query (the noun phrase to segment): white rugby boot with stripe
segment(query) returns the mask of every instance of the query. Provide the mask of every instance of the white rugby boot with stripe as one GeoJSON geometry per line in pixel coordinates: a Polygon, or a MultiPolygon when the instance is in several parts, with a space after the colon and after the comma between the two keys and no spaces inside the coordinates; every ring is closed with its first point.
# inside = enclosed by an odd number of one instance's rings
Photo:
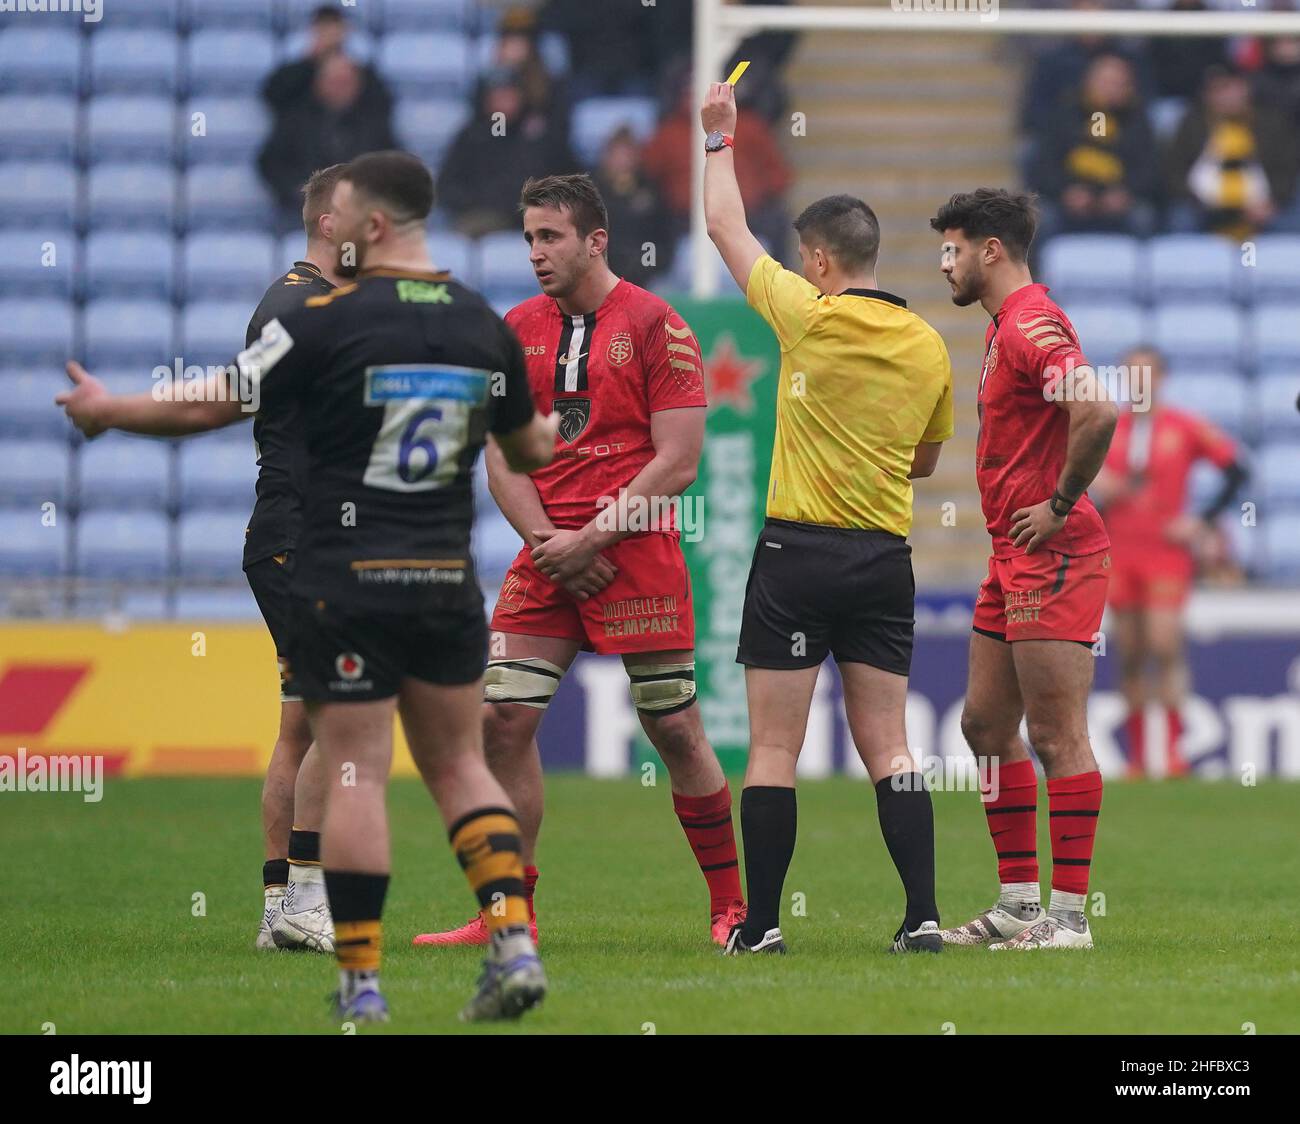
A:
{"type": "Polygon", "coordinates": [[[940,930],[939,935],[943,943],[957,945],[981,945],[1007,941],[1018,936],[1044,920],[1047,915],[1040,905],[1036,913],[1023,918],[1007,910],[998,902],[992,907],[965,924],[952,928],[940,930]]]}

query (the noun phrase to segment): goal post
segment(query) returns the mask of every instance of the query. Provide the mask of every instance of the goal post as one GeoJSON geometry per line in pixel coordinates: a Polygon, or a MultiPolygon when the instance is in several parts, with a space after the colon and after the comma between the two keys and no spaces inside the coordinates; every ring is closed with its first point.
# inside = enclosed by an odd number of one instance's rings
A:
{"type": "MultiPolygon", "coordinates": [[[[1003,10],[997,0],[894,0],[878,6],[744,6],[717,0],[694,0],[693,72],[698,102],[702,100],[709,83],[721,79],[726,59],[745,37],[761,31],[852,31],[882,33],[923,32],[933,33],[1060,36],[1100,31],[1116,36],[1207,37],[1300,35],[1300,12],[1272,12],[1245,5],[1240,12],[1141,10],[1094,12],[1025,9],[1003,10]]],[[[693,175],[696,188],[692,197],[691,232],[692,296],[704,298],[716,295],[718,277],[705,227],[702,190],[704,155],[702,142],[693,147],[693,175]]]]}

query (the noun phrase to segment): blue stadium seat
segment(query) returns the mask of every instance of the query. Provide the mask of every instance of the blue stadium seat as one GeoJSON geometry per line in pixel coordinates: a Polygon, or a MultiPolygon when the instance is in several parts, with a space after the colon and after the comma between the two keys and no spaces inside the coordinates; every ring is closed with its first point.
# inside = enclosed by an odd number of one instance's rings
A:
{"type": "Polygon", "coordinates": [[[1245,360],[1247,338],[1245,319],[1238,309],[1221,301],[1217,302],[1191,303],[1180,300],[1157,307],[1153,319],[1152,342],[1175,364],[1182,360],[1201,362],[1222,362],[1226,364],[1240,364],[1245,360]]]}
{"type": "Polygon", "coordinates": [[[54,397],[71,385],[61,370],[51,368],[0,370],[0,434],[7,437],[67,439],[71,432],[71,426],[62,410],[53,405],[54,397]]]}
{"type": "Polygon", "coordinates": [[[38,296],[71,297],[73,290],[73,271],[77,256],[78,240],[70,228],[30,227],[25,229],[0,231],[0,295],[34,297],[38,296]]]}
{"type": "MultiPolygon", "coordinates": [[[[169,598],[166,589],[141,589],[128,587],[120,590],[114,609],[129,620],[154,621],[170,619],[172,615],[168,604],[169,598]]],[[[79,602],[78,613],[82,616],[86,615],[80,608],[79,602]]]]}
{"type": "Polygon", "coordinates": [[[250,165],[227,166],[213,164],[192,168],[185,174],[182,192],[182,223],[188,230],[227,229],[233,226],[260,228],[265,226],[272,204],[265,188],[254,169],[250,165]]]}
{"type": "Polygon", "coordinates": [[[1256,454],[1252,463],[1254,478],[1258,483],[1252,486],[1252,490],[1261,489],[1266,501],[1300,501],[1300,442],[1283,441],[1268,444],[1256,454]]]}
{"type": "Polygon", "coordinates": [[[191,35],[187,42],[184,65],[188,93],[192,95],[218,93],[244,94],[257,90],[277,62],[274,42],[270,34],[246,28],[233,31],[214,29],[201,30],[191,35]]]}
{"type": "Polygon", "coordinates": [[[479,275],[483,289],[529,290],[528,295],[535,295],[540,292],[535,275],[529,262],[529,252],[527,244],[519,231],[499,231],[487,235],[479,240],[479,275]]]}
{"type": "Polygon", "coordinates": [[[85,363],[90,370],[115,364],[141,365],[147,370],[156,365],[170,365],[177,354],[173,338],[174,318],[172,305],[160,301],[103,299],[90,301],[85,308],[83,326],[85,363]]]}
{"type": "Polygon", "coordinates": [[[174,244],[170,234],[150,231],[107,231],[91,234],[86,240],[84,250],[83,290],[87,298],[118,297],[145,297],[171,301],[175,290],[174,244]]]}
{"type": "Polygon", "coordinates": [[[93,231],[116,227],[165,230],[170,232],[175,227],[178,180],[174,169],[168,164],[122,163],[104,163],[91,168],[87,177],[87,227],[93,231]]]}
{"type": "MultiPolygon", "coordinates": [[[[378,42],[370,33],[359,26],[354,17],[351,30],[346,41],[345,53],[356,62],[371,64],[378,48],[378,42]]],[[[278,44],[279,55],[282,62],[303,58],[307,53],[310,40],[310,30],[304,26],[292,32],[278,44]]]]}
{"type": "Polygon", "coordinates": [[[1146,333],[1146,321],[1143,312],[1131,304],[1101,302],[1076,304],[1072,302],[1064,309],[1076,331],[1083,352],[1093,364],[1110,365],[1118,363],[1129,349],[1144,341],[1146,333]]]}
{"type": "Polygon", "coordinates": [[[85,143],[85,154],[90,163],[145,160],[169,162],[173,159],[176,118],[175,102],[168,98],[125,96],[96,97],[89,102],[88,133],[85,143]]]}
{"type": "Polygon", "coordinates": [[[469,115],[469,106],[463,99],[406,97],[397,104],[394,115],[394,130],[403,146],[423,159],[430,167],[438,168],[447,148],[469,115]]]}
{"type": "Polygon", "coordinates": [[[466,29],[470,24],[470,4],[465,0],[384,0],[382,7],[383,27],[387,33],[414,31],[425,31],[435,28],[466,29]]]}
{"type": "Polygon", "coordinates": [[[251,511],[255,498],[255,484],[257,475],[256,450],[249,430],[242,427],[231,434],[220,433],[181,442],[178,478],[180,508],[184,511],[241,506],[245,516],[251,511]],[[232,439],[236,434],[242,435],[243,440],[232,439]]]}
{"type": "MultiPolygon", "coordinates": [[[[255,28],[269,31],[277,21],[282,5],[281,0],[220,0],[216,3],[211,0],[186,0],[186,23],[191,30],[196,31],[208,28],[255,28]]],[[[319,6],[320,0],[314,5],[319,6]]]]}
{"type": "MultiPolygon", "coordinates": [[[[6,442],[4,458],[0,458],[0,505],[15,506],[21,504],[34,506],[48,502],[61,505],[69,494],[70,448],[66,440],[36,439],[23,439],[6,442]]],[[[56,518],[67,518],[66,513],[55,511],[56,518]]]]}
{"type": "Polygon", "coordinates": [[[1055,299],[1062,303],[1076,298],[1093,299],[1122,299],[1135,297],[1143,288],[1141,243],[1131,236],[1119,234],[1066,234],[1052,239],[1043,250],[1042,273],[1055,299]]]}
{"type": "Polygon", "coordinates": [[[77,216],[78,200],[78,179],[75,169],[68,163],[12,161],[0,164],[0,226],[26,228],[34,224],[49,224],[65,227],[72,226],[77,216]]]}
{"type": "Polygon", "coordinates": [[[76,573],[85,578],[157,581],[165,579],[171,571],[170,522],[166,516],[155,512],[137,511],[93,511],[85,514],[78,520],[76,530],[76,573]]]}
{"type": "Polygon", "coordinates": [[[1268,436],[1300,440],[1300,413],[1297,409],[1297,398],[1300,394],[1300,367],[1276,368],[1262,372],[1256,383],[1255,393],[1262,430],[1268,436]]]}
{"type": "Polygon", "coordinates": [[[473,530],[473,551],[476,570],[481,580],[494,583],[504,576],[523,545],[518,534],[494,504],[487,505],[479,504],[473,530]]]}
{"type": "Polygon", "coordinates": [[[1198,415],[1239,438],[1250,432],[1254,421],[1252,406],[1253,390],[1250,381],[1230,372],[1225,372],[1218,375],[1172,375],[1160,390],[1165,401],[1198,415]]]}
{"type": "Polygon", "coordinates": [[[75,94],[79,88],[82,60],[82,37],[76,30],[48,25],[10,26],[0,34],[0,92],[15,90],[31,94],[50,92],[75,94]]]}
{"type": "Polygon", "coordinates": [[[1261,365],[1286,361],[1294,363],[1300,362],[1300,331],[1296,328],[1299,319],[1297,303],[1291,302],[1269,302],[1256,305],[1253,310],[1251,326],[1255,361],[1261,365]]]}
{"type": "Polygon", "coordinates": [[[241,576],[243,546],[250,502],[247,508],[240,512],[198,511],[181,515],[178,527],[178,571],[182,581],[191,582],[212,579],[234,580],[241,576]]]}
{"type": "Polygon", "coordinates": [[[440,33],[389,35],[383,40],[378,54],[377,67],[399,97],[418,96],[454,96],[466,93],[472,80],[468,42],[464,36],[453,32],[440,33]]]}
{"type": "Polygon", "coordinates": [[[279,239],[276,250],[275,264],[276,276],[288,271],[296,261],[303,260],[303,256],[306,252],[305,234],[301,231],[292,231],[279,239]]]}
{"type": "Polygon", "coordinates": [[[652,97],[593,97],[578,102],[573,109],[571,131],[576,154],[584,164],[594,167],[598,164],[601,151],[609,137],[623,125],[630,125],[640,141],[646,141],[654,131],[658,119],[657,104],[652,97]]]}
{"type": "Polygon", "coordinates": [[[157,27],[176,30],[182,27],[182,0],[113,0],[110,7],[112,24],[116,27],[157,27]]]}
{"type": "Polygon", "coordinates": [[[181,588],[177,594],[175,616],[179,620],[202,621],[227,621],[260,620],[260,613],[256,601],[246,583],[242,581],[238,584],[222,587],[198,588],[181,588]]]}
{"type": "Polygon", "coordinates": [[[168,506],[171,491],[173,450],[170,442],[118,433],[109,433],[87,443],[81,450],[79,457],[79,503],[82,510],[143,508],[159,511],[168,506]]]}
{"type": "Polygon", "coordinates": [[[1251,297],[1256,301],[1278,298],[1300,299],[1300,234],[1284,235],[1261,235],[1255,239],[1255,266],[1243,269],[1251,297]]]}
{"type": "Polygon", "coordinates": [[[436,268],[450,271],[457,280],[472,287],[477,287],[477,269],[474,261],[475,255],[473,241],[457,232],[448,231],[438,233],[429,239],[429,251],[436,268]]]}
{"type": "Polygon", "coordinates": [[[1267,513],[1262,517],[1258,528],[1263,538],[1263,575],[1276,581],[1294,582],[1300,578],[1300,510],[1291,509],[1267,513]]]}
{"type": "Polygon", "coordinates": [[[195,234],[185,241],[182,252],[182,276],[188,299],[204,299],[228,296],[250,299],[250,314],[265,289],[278,274],[273,240],[270,236],[252,232],[211,233],[195,234]]]}
{"type": "Polygon", "coordinates": [[[78,134],[78,107],[74,97],[54,95],[33,96],[15,94],[0,97],[0,150],[6,160],[70,159],[76,154],[78,134]]]}
{"type": "Polygon", "coordinates": [[[241,161],[252,164],[270,130],[269,114],[260,99],[252,97],[221,97],[208,95],[192,99],[184,105],[179,121],[179,144],[186,163],[193,165],[241,161]],[[195,135],[196,123],[202,125],[202,135],[195,135]],[[198,113],[204,114],[201,119],[195,119],[198,113]]]}
{"type": "Polygon", "coordinates": [[[182,353],[187,363],[203,365],[229,364],[244,347],[248,323],[256,304],[245,301],[200,301],[187,304],[181,318],[182,353]]]}
{"type": "Polygon", "coordinates": [[[146,29],[96,30],[89,40],[90,50],[89,75],[91,93],[95,95],[110,93],[131,93],[143,89],[172,93],[177,89],[179,56],[178,40],[172,31],[146,29]]]}
{"type": "Polygon", "coordinates": [[[73,307],[66,301],[52,298],[42,299],[0,299],[0,352],[7,361],[44,362],[60,367],[72,352],[74,333],[73,307]]]}
{"type": "Polygon", "coordinates": [[[1243,270],[1239,245],[1219,236],[1206,234],[1156,236],[1148,244],[1148,258],[1147,269],[1150,295],[1158,302],[1192,297],[1222,299],[1238,291],[1243,270]]]}
{"type": "Polygon", "coordinates": [[[6,577],[49,578],[61,576],[67,571],[69,537],[71,521],[65,518],[58,518],[53,526],[43,525],[41,509],[33,504],[16,509],[0,509],[0,574],[6,577]]]}
{"type": "MultiPolygon", "coordinates": [[[[126,367],[106,366],[98,366],[91,369],[93,373],[112,394],[126,394],[151,393],[158,380],[153,378],[153,367],[148,364],[135,364],[126,367]]],[[[169,372],[175,368],[168,366],[169,372]]]]}

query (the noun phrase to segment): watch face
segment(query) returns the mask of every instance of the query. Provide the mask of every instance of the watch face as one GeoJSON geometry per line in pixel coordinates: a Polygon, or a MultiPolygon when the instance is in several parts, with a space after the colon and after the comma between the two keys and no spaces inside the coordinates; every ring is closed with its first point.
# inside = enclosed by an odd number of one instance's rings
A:
{"type": "Polygon", "coordinates": [[[724,146],[724,134],[719,131],[713,131],[706,135],[706,150],[715,151],[724,146]]]}

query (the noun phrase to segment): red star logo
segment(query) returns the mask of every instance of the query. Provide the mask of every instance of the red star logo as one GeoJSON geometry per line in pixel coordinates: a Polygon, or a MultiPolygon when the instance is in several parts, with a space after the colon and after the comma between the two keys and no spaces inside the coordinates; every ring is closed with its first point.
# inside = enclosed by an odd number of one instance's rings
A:
{"type": "Polygon", "coordinates": [[[705,365],[709,402],[712,407],[727,405],[741,414],[753,413],[754,405],[750,389],[751,382],[760,375],[765,366],[764,360],[747,360],[737,349],[732,335],[724,332],[715,339],[711,353],[705,359],[705,365]]]}

